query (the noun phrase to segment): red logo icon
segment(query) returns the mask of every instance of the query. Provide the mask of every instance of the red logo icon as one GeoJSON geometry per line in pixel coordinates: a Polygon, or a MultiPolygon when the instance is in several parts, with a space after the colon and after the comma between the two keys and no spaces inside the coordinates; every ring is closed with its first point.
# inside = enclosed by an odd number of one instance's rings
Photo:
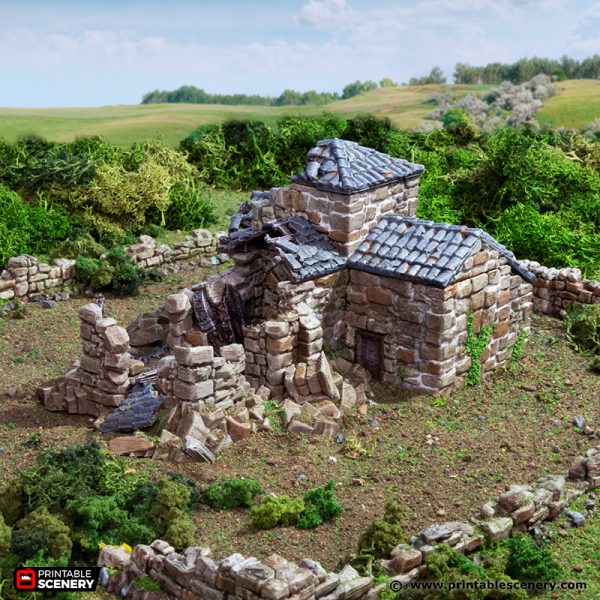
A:
{"type": "Polygon", "coordinates": [[[33,569],[29,568],[25,568],[21,569],[17,569],[15,573],[15,586],[17,590],[34,590],[36,587],[36,573],[33,569]]]}

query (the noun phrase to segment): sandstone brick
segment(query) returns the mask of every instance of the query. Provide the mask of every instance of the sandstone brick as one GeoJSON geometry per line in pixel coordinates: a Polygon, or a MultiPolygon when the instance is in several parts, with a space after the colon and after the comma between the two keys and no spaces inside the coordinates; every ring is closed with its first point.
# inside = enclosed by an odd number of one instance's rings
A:
{"type": "Polygon", "coordinates": [[[387,289],[380,287],[369,287],[366,291],[366,297],[368,301],[377,304],[388,306],[392,305],[393,301],[393,297],[391,292],[387,289]]]}

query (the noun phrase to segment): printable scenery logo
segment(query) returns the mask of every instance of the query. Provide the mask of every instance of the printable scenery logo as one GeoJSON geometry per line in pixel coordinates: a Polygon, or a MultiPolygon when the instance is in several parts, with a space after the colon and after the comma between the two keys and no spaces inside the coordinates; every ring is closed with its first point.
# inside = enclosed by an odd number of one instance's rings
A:
{"type": "Polygon", "coordinates": [[[57,591],[61,590],[80,591],[95,591],[98,582],[100,571],[100,567],[68,568],[26,567],[15,570],[14,583],[16,591],[57,591]]]}

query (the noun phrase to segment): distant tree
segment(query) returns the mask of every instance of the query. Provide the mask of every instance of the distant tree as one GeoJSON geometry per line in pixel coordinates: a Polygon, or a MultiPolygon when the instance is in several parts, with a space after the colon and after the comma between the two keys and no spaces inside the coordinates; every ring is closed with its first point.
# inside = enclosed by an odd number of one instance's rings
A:
{"type": "Polygon", "coordinates": [[[446,83],[446,79],[440,67],[435,66],[430,71],[429,75],[423,77],[417,78],[412,78],[408,81],[410,85],[442,84],[446,83]]]}
{"type": "Polygon", "coordinates": [[[381,87],[396,87],[399,85],[398,84],[388,77],[384,77],[379,83],[380,88],[381,87]]]}
{"type": "Polygon", "coordinates": [[[369,80],[362,82],[358,80],[354,82],[347,85],[343,88],[342,94],[342,98],[345,99],[355,96],[359,94],[368,92],[373,90],[378,87],[376,82],[369,80]]]}

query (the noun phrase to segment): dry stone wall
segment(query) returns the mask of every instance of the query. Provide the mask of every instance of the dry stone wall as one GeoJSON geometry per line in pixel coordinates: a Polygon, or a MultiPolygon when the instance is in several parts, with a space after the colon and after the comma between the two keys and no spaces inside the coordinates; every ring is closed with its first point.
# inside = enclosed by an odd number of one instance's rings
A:
{"type": "Polygon", "coordinates": [[[121,404],[133,383],[132,378],[142,372],[145,368],[143,363],[133,358],[129,351],[129,337],[125,329],[117,325],[115,319],[103,317],[102,310],[98,305],[92,303],[82,307],[79,311],[82,352],[80,360],[59,380],[50,385],[38,388],[38,394],[44,406],[49,410],[92,415],[97,417],[108,413],[121,404]]]}
{"type": "MultiPolygon", "coordinates": [[[[10,258],[0,276],[0,300],[22,299],[32,294],[75,284],[75,260],[63,258],[54,259],[51,264],[44,263],[32,256],[26,254],[10,258]]],[[[142,235],[137,243],[127,247],[127,253],[140,268],[158,267],[164,264],[185,260],[200,255],[213,255],[217,252],[218,240],[207,230],[199,229],[194,231],[183,240],[172,245],[157,245],[153,237],[142,235]]],[[[214,264],[220,264],[220,260],[215,259],[214,264]]]]}
{"type": "MultiPolygon", "coordinates": [[[[296,564],[276,554],[271,555],[261,560],[236,553],[220,561],[215,561],[209,548],[201,547],[191,547],[179,554],[164,540],[156,540],[150,546],[139,545],[134,548],[130,558],[119,560],[126,565],[122,571],[111,575],[105,583],[108,591],[123,598],[131,598],[135,600],[161,600],[165,599],[200,600],[374,600],[378,597],[383,585],[375,586],[372,577],[361,577],[354,568],[347,566],[338,573],[326,571],[318,562],[305,559],[296,564]],[[142,577],[149,577],[160,583],[165,593],[150,593],[134,583],[142,577]]],[[[107,548],[99,559],[99,566],[114,565],[113,557],[118,549],[107,548]]]]}
{"type": "Polygon", "coordinates": [[[257,195],[251,203],[253,211],[253,226],[259,228],[266,222],[295,215],[307,218],[320,231],[326,233],[340,252],[344,254],[350,254],[376,225],[383,215],[390,213],[412,216],[416,214],[419,178],[414,177],[367,190],[356,194],[346,195],[322,190],[312,187],[294,183],[289,187],[272,189],[257,195]]]}
{"type": "Polygon", "coordinates": [[[557,317],[564,317],[567,310],[574,304],[600,304],[600,282],[583,278],[580,270],[575,268],[556,269],[543,266],[536,262],[524,260],[522,264],[537,276],[537,280],[534,284],[534,293],[533,304],[535,312],[557,317]]]}
{"type": "Polygon", "coordinates": [[[199,449],[208,448],[212,454],[218,454],[234,442],[245,439],[253,432],[271,428],[262,403],[270,396],[267,389],[253,390],[244,375],[245,363],[245,353],[242,344],[230,344],[220,348],[220,356],[215,356],[213,346],[175,346],[174,354],[160,359],[157,369],[158,388],[166,397],[165,406],[170,409],[167,425],[168,433],[172,432],[185,441],[184,450],[191,456],[199,449]]]}
{"type": "Polygon", "coordinates": [[[57,288],[75,283],[74,260],[55,258],[50,266],[29,255],[22,255],[8,259],[6,270],[2,271],[0,282],[0,300],[21,299],[35,293],[40,293],[50,289],[57,288]]]}

